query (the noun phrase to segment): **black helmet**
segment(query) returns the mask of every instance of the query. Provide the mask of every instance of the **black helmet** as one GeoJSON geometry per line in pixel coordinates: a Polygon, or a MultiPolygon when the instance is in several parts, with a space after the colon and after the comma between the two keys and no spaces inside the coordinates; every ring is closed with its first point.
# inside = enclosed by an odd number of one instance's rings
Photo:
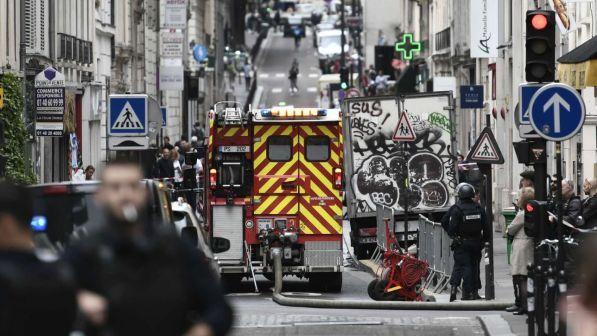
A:
{"type": "Polygon", "coordinates": [[[466,183],[460,183],[456,188],[456,192],[459,198],[462,199],[472,199],[475,195],[475,191],[474,187],[470,184],[466,183]]]}

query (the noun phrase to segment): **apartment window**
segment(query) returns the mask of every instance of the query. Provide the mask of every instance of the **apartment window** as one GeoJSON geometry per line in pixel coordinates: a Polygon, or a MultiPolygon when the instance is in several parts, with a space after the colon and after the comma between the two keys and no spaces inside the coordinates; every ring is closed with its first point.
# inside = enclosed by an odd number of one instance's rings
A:
{"type": "Polygon", "coordinates": [[[439,51],[450,47],[450,29],[449,27],[435,34],[435,51],[439,51]]]}
{"type": "Polygon", "coordinates": [[[117,1],[111,0],[105,0],[108,1],[110,10],[110,23],[113,27],[115,24],[115,2],[117,1]]]}
{"type": "Polygon", "coordinates": [[[66,36],[62,34],[58,34],[59,38],[59,58],[64,59],[66,58],[66,36]]]}

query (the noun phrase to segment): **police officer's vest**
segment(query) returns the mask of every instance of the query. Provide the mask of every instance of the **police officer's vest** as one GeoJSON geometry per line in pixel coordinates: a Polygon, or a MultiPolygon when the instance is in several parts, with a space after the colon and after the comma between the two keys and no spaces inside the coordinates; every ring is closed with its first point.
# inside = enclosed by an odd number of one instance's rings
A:
{"type": "Polygon", "coordinates": [[[464,205],[455,205],[462,214],[462,220],[461,224],[458,228],[458,234],[464,237],[476,238],[480,236],[483,226],[481,212],[481,208],[477,205],[468,205],[462,206],[464,205]]]}

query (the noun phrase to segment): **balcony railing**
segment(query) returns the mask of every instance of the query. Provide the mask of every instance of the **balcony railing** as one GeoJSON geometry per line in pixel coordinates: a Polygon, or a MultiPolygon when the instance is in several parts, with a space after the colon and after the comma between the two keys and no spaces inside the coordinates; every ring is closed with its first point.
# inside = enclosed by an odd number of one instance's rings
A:
{"type": "Polygon", "coordinates": [[[437,52],[445,49],[450,47],[451,46],[450,33],[450,27],[447,28],[435,34],[435,46],[434,50],[437,52]]]}

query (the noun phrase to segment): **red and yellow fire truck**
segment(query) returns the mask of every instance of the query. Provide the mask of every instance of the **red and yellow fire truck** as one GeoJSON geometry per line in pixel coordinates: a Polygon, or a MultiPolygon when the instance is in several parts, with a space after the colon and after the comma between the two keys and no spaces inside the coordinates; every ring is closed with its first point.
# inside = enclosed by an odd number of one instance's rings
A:
{"type": "Polygon", "coordinates": [[[257,110],[245,113],[238,106],[224,102],[217,104],[209,116],[209,137],[207,163],[206,219],[212,236],[227,238],[231,245],[228,251],[216,255],[222,277],[225,281],[239,281],[244,277],[254,278],[254,274],[262,274],[269,279],[273,278],[273,252],[282,254],[283,274],[309,278],[311,288],[323,291],[340,291],[342,284],[343,255],[342,250],[342,169],[343,149],[340,111],[335,109],[299,108],[288,106],[257,110]]]}

